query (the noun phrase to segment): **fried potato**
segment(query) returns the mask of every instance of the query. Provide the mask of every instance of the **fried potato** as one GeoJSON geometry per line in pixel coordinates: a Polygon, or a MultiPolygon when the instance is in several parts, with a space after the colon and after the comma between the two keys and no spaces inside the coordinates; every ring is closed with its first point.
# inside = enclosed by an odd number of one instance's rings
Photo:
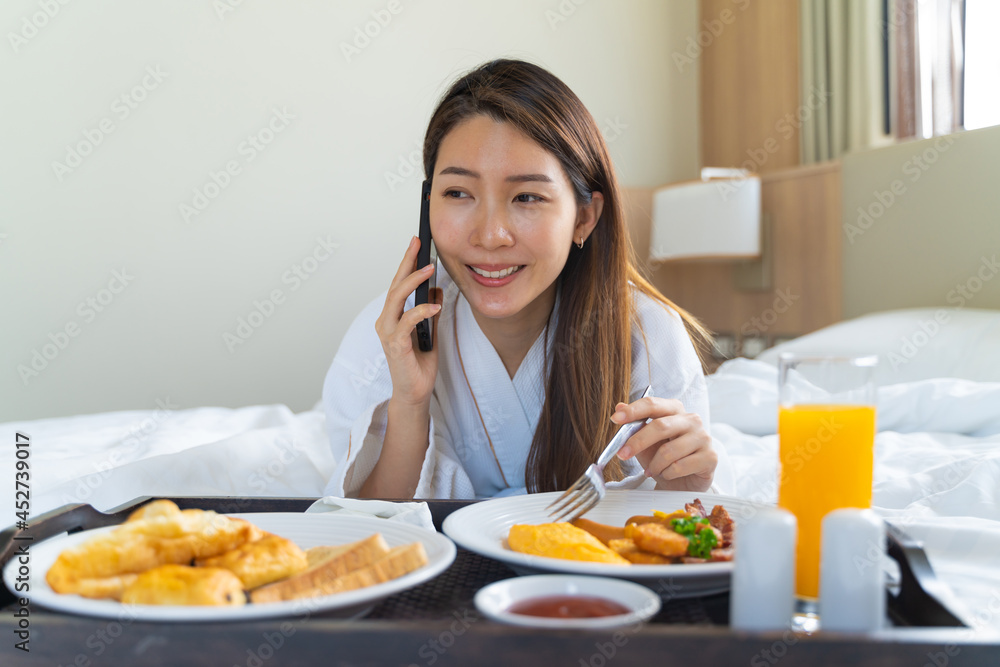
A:
{"type": "Polygon", "coordinates": [[[672,564],[675,559],[656,553],[641,550],[632,539],[626,538],[611,540],[608,545],[611,549],[633,564],[672,564]]]}
{"type": "Polygon", "coordinates": [[[628,565],[629,561],[613,551],[588,532],[571,524],[562,522],[536,525],[526,525],[520,524],[512,526],[508,535],[508,544],[512,550],[527,554],[572,560],[609,563],[610,564],[628,565]]]}
{"type": "Polygon", "coordinates": [[[133,583],[126,587],[122,595],[122,602],[129,604],[160,605],[235,606],[243,606],[247,601],[242,582],[236,575],[226,569],[177,565],[164,565],[149,570],[139,575],[133,583]]]}
{"type": "Polygon", "coordinates": [[[632,539],[639,549],[669,557],[678,557],[686,555],[689,544],[688,538],[675,532],[663,524],[657,523],[646,523],[642,524],[629,524],[625,529],[626,537],[632,539]]]}
{"type": "Polygon", "coordinates": [[[273,534],[266,534],[262,539],[244,544],[234,549],[217,556],[195,559],[195,565],[199,567],[222,568],[233,572],[248,590],[297,574],[309,567],[305,552],[290,540],[273,534]]]}

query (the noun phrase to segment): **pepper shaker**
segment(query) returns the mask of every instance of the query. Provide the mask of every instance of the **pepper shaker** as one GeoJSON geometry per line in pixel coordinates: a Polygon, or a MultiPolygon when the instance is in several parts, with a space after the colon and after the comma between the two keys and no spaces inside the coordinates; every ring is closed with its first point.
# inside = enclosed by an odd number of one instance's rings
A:
{"type": "Polygon", "coordinates": [[[755,515],[737,523],[734,536],[735,555],[730,601],[730,624],[732,628],[751,631],[764,631],[788,629],[794,611],[795,589],[795,566],[797,523],[794,515],[783,509],[770,507],[758,510],[755,515]]]}
{"type": "Polygon", "coordinates": [[[872,632],[882,628],[886,614],[885,586],[883,565],[886,549],[886,535],[884,522],[870,509],[845,508],[832,511],[823,519],[820,592],[819,606],[822,630],[827,631],[861,633],[872,632]]]}

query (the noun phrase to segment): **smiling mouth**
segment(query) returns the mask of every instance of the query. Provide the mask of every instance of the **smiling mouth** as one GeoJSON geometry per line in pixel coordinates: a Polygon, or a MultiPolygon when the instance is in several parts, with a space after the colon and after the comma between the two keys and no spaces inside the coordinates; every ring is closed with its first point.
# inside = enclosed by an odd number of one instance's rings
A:
{"type": "Polygon", "coordinates": [[[469,268],[474,272],[482,277],[495,279],[504,278],[520,270],[524,265],[520,265],[510,266],[504,269],[491,271],[482,269],[474,266],[469,265],[469,268]]]}

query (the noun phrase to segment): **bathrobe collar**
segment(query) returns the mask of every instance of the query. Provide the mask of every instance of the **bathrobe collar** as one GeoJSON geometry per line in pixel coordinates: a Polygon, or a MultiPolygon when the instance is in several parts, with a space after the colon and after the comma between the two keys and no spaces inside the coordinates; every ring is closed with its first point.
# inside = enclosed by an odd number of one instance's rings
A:
{"type": "MultiPolygon", "coordinates": [[[[510,378],[500,357],[477,323],[469,303],[455,286],[455,303],[454,314],[462,360],[468,379],[468,387],[462,379],[454,384],[455,389],[465,394],[472,411],[470,425],[474,431],[482,431],[484,423],[504,475],[494,469],[489,476],[495,489],[486,490],[490,495],[524,491],[525,463],[545,398],[545,388],[552,356],[559,301],[558,289],[547,329],[540,334],[517,369],[514,378],[510,378]],[[469,392],[470,386],[483,419],[481,423],[469,392]],[[511,490],[505,489],[504,477],[511,490]]],[[[484,436],[481,441],[488,450],[489,445],[484,436]]]]}

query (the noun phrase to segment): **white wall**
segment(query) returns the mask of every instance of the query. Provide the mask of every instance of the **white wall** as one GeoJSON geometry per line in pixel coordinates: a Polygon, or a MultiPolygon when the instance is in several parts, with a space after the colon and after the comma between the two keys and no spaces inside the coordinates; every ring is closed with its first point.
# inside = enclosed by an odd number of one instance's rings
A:
{"type": "Polygon", "coordinates": [[[846,155],[842,162],[844,244],[843,249],[843,315],[846,319],[886,309],[928,307],[1000,308],[1000,190],[997,186],[997,158],[1000,154],[1000,125],[926,140],[899,143],[893,146],[846,155]]]}
{"type": "Polygon", "coordinates": [[[391,188],[386,179],[418,146],[435,101],[457,74],[492,57],[523,57],[548,67],[575,89],[605,130],[624,184],[643,187],[694,176],[698,167],[697,69],[677,70],[670,57],[697,28],[696,0],[490,0],[351,0],[137,2],[130,0],[60,3],[55,0],[3,0],[0,17],[0,235],[0,421],[136,408],[283,403],[302,411],[318,401],[324,374],[347,327],[364,304],[384,290],[416,225],[419,174],[407,175],[391,188]],[[223,337],[276,289],[284,299],[246,341],[230,350],[223,337]],[[230,162],[239,170],[200,213],[185,220],[180,210],[230,162]],[[340,47],[373,20],[373,11],[392,19],[350,62],[340,47]],[[339,245],[330,259],[315,264],[308,280],[297,283],[290,272],[317,249],[319,238],[339,245]],[[276,109],[293,117],[263,150],[253,155],[246,138],[268,128],[276,109]],[[53,165],[89,135],[97,145],[69,172],[53,165]]]}

